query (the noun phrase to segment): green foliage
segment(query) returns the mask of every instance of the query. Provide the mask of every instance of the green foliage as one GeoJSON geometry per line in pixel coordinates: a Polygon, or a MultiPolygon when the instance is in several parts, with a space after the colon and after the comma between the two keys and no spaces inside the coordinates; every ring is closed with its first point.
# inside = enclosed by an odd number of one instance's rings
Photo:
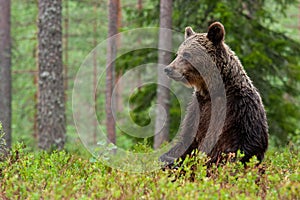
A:
{"type": "MultiPolygon", "coordinates": [[[[299,199],[300,180],[299,161],[300,156],[299,147],[293,149],[286,147],[280,150],[271,147],[267,153],[266,158],[260,166],[256,167],[257,161],[254,157],[246,168],[239,162],[227,162],[221,167],[212,166],[209,170],[204,166],[207,159],[203,154],[195,153],[193,157],[185,159],[183,163],[178,169],[170,170],[160,170],[152,172],[142,173],[131,173],[119,171],[108,167],[96,160],[90,160],[67,153],[63,151],[50,153],[44,152],[32,153],[28,152],[23,144],[18,144],[13,147],[11,156],[5,161],[0,163],[0,198],[5,199],[114,199],[226,199],[299,199]],[[208,171],[211,173],[207,176],[208,171]]],[[[144,144],[140,144],[135,147],[135,152],[150,152],[153,150],[144,144]]]]}
{"type": "Polygon", "coordinates": [[[148,125],[151,121],[151,120],[148,114],[149,112],[149,107],[151,106],[153,98],[156,96],[156,84],[151,84],[144,86],[131,95],[129,102],[132,106],[134,108],[130,111],[130,115],[132,119],[136,124],[140,126],[144,126],[148,125]]]}

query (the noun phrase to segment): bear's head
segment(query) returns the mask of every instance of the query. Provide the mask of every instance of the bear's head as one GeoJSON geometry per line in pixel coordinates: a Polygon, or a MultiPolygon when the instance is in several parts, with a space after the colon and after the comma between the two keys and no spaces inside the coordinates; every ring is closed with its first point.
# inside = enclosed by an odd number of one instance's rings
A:
{"type": "Polygon", "coordinates": [[[189,87],[193,87],[197,91],[204,90],[206,87],[207,78],[211,76],[212,70],[211,69],[216,67],[217,63],[216,62],[211,55],[216,54],[217,50],[224,46],[224,40],[225,32],[224,27],[220,22],[215,22],[210,25],[207,33],[195,33],[190,26],[185,29],[185,40],[180,46],[177,52],[177,55],[174,61],[167,66],[164,70],[167,75],[174,80],[182,82],[189,87]]]}

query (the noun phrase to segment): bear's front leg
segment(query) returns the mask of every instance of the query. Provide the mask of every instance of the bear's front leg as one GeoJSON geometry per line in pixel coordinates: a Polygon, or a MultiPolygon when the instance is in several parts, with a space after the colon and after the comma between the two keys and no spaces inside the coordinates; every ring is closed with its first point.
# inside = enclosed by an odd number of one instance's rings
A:
{"type": "Polygon", "coordinates": [[[185,145],[184,141],[179,141],[181,142],[177,142],[175,146],[174,146],[166,153],[161,156],[160,156],[159,160],[165,164],[165,166],[172,167],[173,167],[176,160],[180,158],[185,159],[185,157],[193,151],[193,149],[198,148],[196,147],[196,143],[195,141],[191,144],[187,146],[188,145],[185,145]]]}

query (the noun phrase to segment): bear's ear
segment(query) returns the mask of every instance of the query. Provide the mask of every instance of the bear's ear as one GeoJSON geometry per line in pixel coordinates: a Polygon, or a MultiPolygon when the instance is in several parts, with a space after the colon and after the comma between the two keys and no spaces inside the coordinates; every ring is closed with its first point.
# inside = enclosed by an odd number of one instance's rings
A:
{"type": "Polygon", "coordinates": [[[208,31],[207,38],[215,45],[219,44],[220,42],[224,40],[225,32],[224,26],[219,22],[215,22],[213,23],[209,26],[208,31]]]}
{"type": "Polygon", "coordinates": [[[186,39],[195,34],[195,33],[191,27],[186,27],[185,30],[185,39],[186,39]]]}

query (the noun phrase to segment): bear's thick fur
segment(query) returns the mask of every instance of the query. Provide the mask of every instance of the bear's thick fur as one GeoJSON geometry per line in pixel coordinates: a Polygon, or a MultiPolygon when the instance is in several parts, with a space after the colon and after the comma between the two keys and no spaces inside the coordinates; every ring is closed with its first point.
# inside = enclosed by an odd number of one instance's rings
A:
{"type": "Polygon", "coordinates": [[[195,149],[205,152],[211,158],[209,163],[218,163],[222,154],[235,153],[239,150],[245,155],[241,161],[245,164],[252,156],[256,156],[261,162],[268,147],[268,126],[265,112],[261,97],[244,70],[243,67],[235,53],[224,43],[225,30],[223,25],[217,21],[209,26],[208,33],[196,33],[188,26],[185,31],[185,41],[180,45],[175,60],[165,68],[166,74],[171,78],[177,81],[181,81],[186,85],[194,88],[194,92],[191,104],[187,107],[187,112],[176,143],[169,151],[160,157],[160,160],[168,164],[172,163],[179,158],[183,158],[195,149]],[[220,79],[216,78],[219,74],[220,79]]]}

